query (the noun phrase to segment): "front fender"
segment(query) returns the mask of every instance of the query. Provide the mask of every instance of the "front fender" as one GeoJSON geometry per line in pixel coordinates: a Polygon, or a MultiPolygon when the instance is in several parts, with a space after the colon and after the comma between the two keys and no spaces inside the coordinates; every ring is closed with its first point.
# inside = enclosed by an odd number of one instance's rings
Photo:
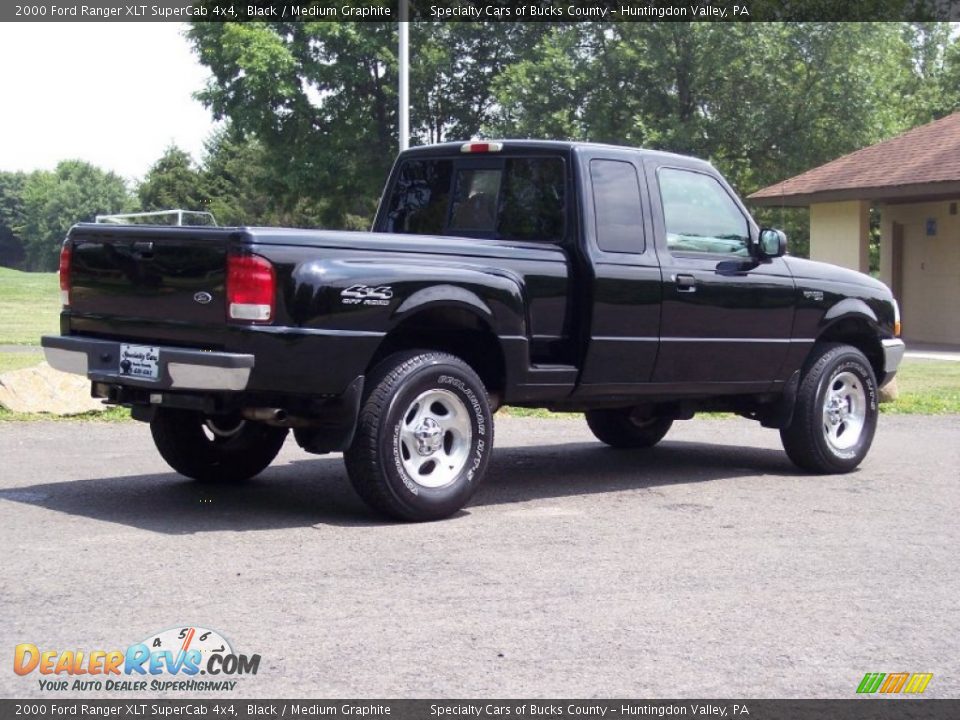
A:
{"type": "Polygon", "coordinates": [[[876,326],[879,322],[876,314],[870,306],[863,300],[859,298],[845,298],[830,307],[824,315],[820,325],[822,330],[838,321],[849,318],[853,318],[867,320],[871,325],[876,326]]]}

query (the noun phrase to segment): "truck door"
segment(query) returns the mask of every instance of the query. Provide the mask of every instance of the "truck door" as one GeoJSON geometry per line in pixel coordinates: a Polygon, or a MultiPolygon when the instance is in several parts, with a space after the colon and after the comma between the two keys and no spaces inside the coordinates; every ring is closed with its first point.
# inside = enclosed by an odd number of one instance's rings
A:
{"type": "Polygon", "coordinates": [[[652,380],[658,383],[741,383],[744,391],[758,391],[761,385],[779,378],[779,370],[790,347],[794,307],[794,282],[782,258],[757,263],[749,255],[750,235],[758,231],[731,189],[708,166],[665,165],[661,158],[650,158],[645,162],[659,257],[663,274],[660,347],[652,380]]]}
{"type": "Polygon", "coordinates": [[[580,178],[583,231],[582,249],[588,258],[584,265],[590,276],[582,286],[585,321],[589,333],[577,394],[581,396],[635,393],[637,385],[650,381],[657,352],[661,277],[653,241],[649,213],[644,211],[643,197],[647,195],[642,163],[639,154],[633,151],[617,152],[606,148],[602,154],[589,150],[580,151],[578,167],[580,178]]]}

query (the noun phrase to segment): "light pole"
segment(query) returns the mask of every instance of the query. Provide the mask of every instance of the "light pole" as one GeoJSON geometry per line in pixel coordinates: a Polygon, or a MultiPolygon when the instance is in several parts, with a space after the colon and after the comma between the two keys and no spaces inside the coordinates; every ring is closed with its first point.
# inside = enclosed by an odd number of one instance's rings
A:
{"type": "Polygon", "coordinates": [[[409,0],[400,0],[399,6],[399,147],[401,152],[407,149],[409,145],[409,54],[408,48],[409,36],[409,0]]]}

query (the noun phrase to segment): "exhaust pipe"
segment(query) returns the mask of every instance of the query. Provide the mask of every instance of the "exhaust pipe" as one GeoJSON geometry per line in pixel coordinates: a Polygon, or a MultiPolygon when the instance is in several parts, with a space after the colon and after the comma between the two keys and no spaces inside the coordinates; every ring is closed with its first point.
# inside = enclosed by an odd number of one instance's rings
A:
{"type": "Polygon", "coordinates": [[[264,423],[273,426],[290,428],[309,427],[315,426],[316,422],[309,418],[289,415],[287,411],[281,408],[244,408],[241,412],[241,416],[245,419],[264,423]]]}
{"type": "Polygon", "coordinates": [[[282,425],[289,419],[286,411],[280,408],[246,408],[241,411],[241,414],[245,419],[273,424],[282,425]]]}

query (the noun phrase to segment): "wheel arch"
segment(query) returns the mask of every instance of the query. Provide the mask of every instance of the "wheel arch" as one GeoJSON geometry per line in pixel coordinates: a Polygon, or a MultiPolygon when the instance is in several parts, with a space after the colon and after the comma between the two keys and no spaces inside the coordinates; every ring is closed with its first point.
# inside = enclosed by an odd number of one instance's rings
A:
{"type": "Polygon", "coordinates": [[[876,315],[863,301],[856,301],[863,308],[854,305],[845,312],[834,313],[832,318],[829,312],[825,318],[828,322],[821,330],[816,339],[818,343],[825,342],[834,342],[848,344],[860,350],[870,363],[878,382],[884,373],[884,355],[876,315]]]}
{"type": "Polygon", "coordinates": [[[422,290],[425,301],[411,304],[403,313],[398,312],[408,304],[407,301],[398,308],[397,321],[381,342],[368,365],[367,372],[389,355],[400,351],[419,349],[448,352],[464,360],[480,377],[489,394],[501,396],[507,384],[507,371],[503,347],[492,326],[493,314],[484,302],[468,291],[443,297],[422,290]],[[473,296],[469,301],[465,296],[473,296]]]}

